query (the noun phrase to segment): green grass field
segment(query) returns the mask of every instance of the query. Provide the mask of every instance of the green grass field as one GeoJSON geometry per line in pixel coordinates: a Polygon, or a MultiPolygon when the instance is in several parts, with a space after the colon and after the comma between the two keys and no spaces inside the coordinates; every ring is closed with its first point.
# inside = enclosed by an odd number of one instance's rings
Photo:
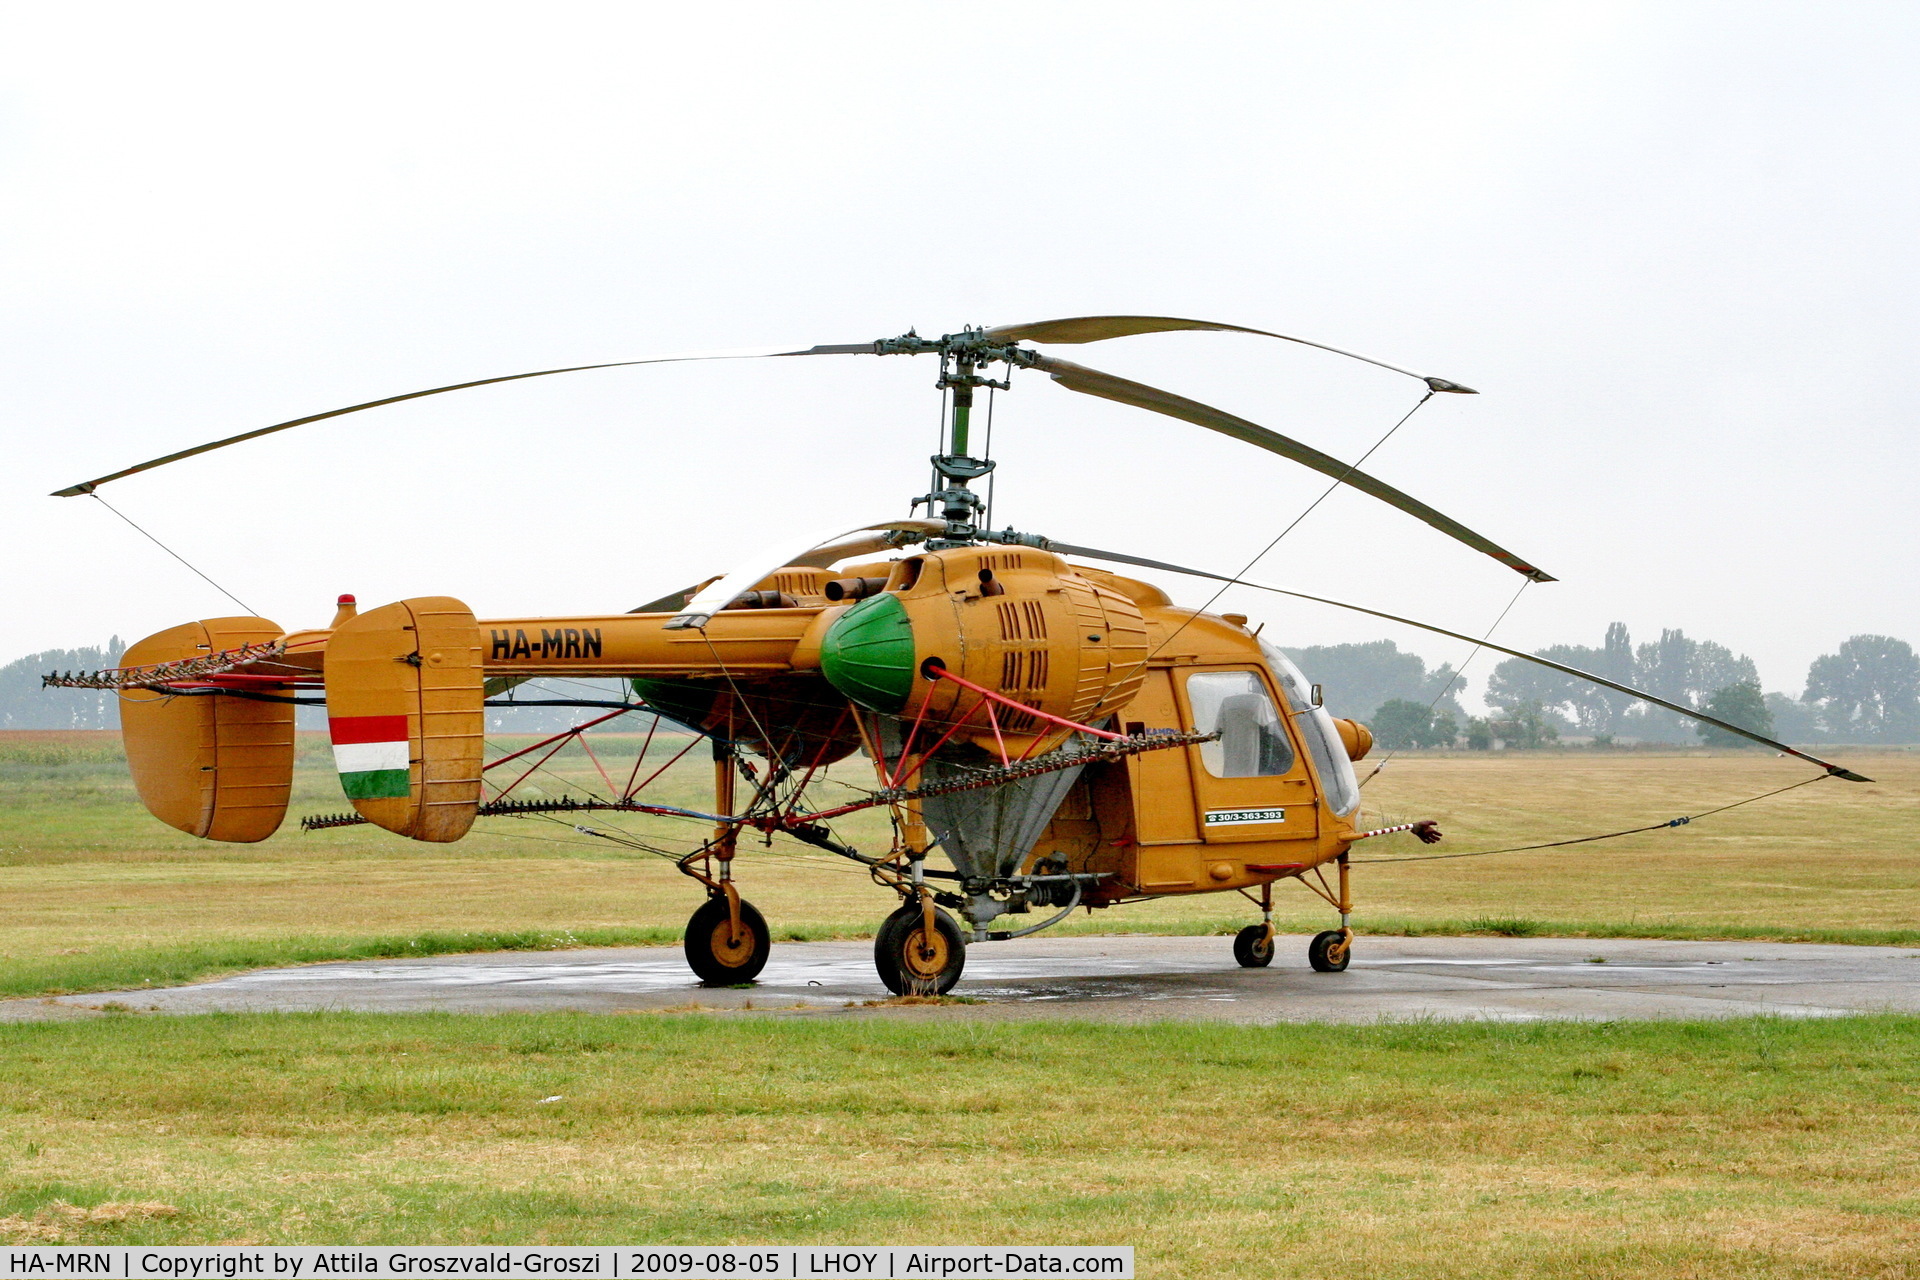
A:
{"type": "MultiPolygon", "coordinates": [[[[260,845],[209,845],[157,824],[136,802],[113,734],[0,734],[0,995],[26,995],[180,982],[217,972],[277,963],[451,950],[675,941],[701,892],[663,858],[576,832],[568,819],[489,819],[457,846],[418,845],[366,827],[303,834],[293,820],[260,845]]],[[[1358,926],[1381,932],[1501,931],[1920,943],[1920,753],[1848,753],[1847,759],[1881,781],[1869,786],[1826,781],[1681,828],[1539,853],[1357,867],[1358,926]]],[[[1366,788],[1369,819],[1380,824],[1436,816],[1449,838],[1429,851],[1402,835],[1359,846],[1356,858],[1481,849],[1569,838],[1691,814],[1809,776],[1805,765],[1756,753],[1406,754],[1366,788]]],[[[750,847],[738,865],[741,881],[781,939],[864,935],[891,909],[891,898],[852,863],[782,840],[770,848],[750,847]]],[[[1061,928],[1074,931],[1230,932],[1253,917],[1237,895],[1206,895],[1088,913],[1061,928]]],[[[344,810],[318,734],[304,742],[292,815],[344,810]]],[[[696,747],[647,794],[703,808],[711,767],[696,747]]],[[[701,824],[619,815],[589,821],[683,849],[702,834],[701,824]]],[[[573,747],[528,781],[552,794],[603,782],[589,757],[573,747]]],[[[1279,895],[1283,927],[1312,930],[1329,920],[1323,903],[1291,886],[1279,895]]],[[[595,734],[600,762],[617,781],[632,769],[642,738],[595,734]]],[[[872,852],[886,848],[886,824],[872,812],[840,825],[843,837],[872,852]]],[[[656,741],[646,771],[665,763],[686,741],[656,741]]]]}
{"type": "Polygon", "coordinates": [[[0,1026],[0,1239],[23,1242],[1132,1243],[1144,1277],[1898,1277],[1920,1273],[1920,1019],[1892,1017],[1682,1024],[1329,1027],[955,1025],[671,1016],[218,1016],[181,1019],[126,1015],[85,1023],[0,1026]]]}
{"type": "MultiPolygon", "coordinates": [[[[695,1015],[98,1017],[82,1022],[0,1024],[0,1242],[1132,1243],[1143,1276],[1897,1277],[1920,1274],[1920,1019],[1891,1017],[1683,1024],[1332,1027],[959,1025],[922,1021],[695,1015]]],[[[484,948],[674,941],[700,892],[660,858],[544,820],[495,820],[454,848],[413,845],[366,828],[282,833],[256,846],[209,846],[159,826],[137,804],[110,736],[0,735],[0,993],[19,995],[168,983],[266,963],[484,948]]],[[[1551,852],[1359,868],[1362,928],[1920,941],[1919,757],[1848,753],[1879,785],[1818,784],[1687,827],[1551,852]]],[[[1397,759],[1366,791],[1375,822],[1439,817],[1455,851],[1556,839],[1689,814],[1807,776],[1801,766],[1759,755],[1565,753],[1397,759]]],[[[773,846],[742,860],[741,877],[784,939],[866,932],[891,905],[859,868],[803,848],[773,846]]],[[[1229,931],[1250,917],[1241,899],[1213,895],[1081,916],[1074,930],[1229,931]]],[[[317,741],[304,746],[294,814],[343,808],[317,741]]],[[[694,752],[662,780],[668,801],[701,807],[708,767],[694,752]]],[[[533,781],[552,792],[599,780],[594,762],[571,750],[533,781]]],[[[682,848],[697,827],[621,816],[622,831],[682,848]]],[[[639,738],[595,739],[608,772],[632,768],[639,738]]],[[[1292,928],[1325,922],[1325,907],[1295,891],[1282,918],[1292,928]]],[[[841,833],[864,848],[885,847],[885,826],[871,816],[841,833]]],[[[1420,851],[1403,837],[1361,850],[1376,858],[1420,851]]]]}

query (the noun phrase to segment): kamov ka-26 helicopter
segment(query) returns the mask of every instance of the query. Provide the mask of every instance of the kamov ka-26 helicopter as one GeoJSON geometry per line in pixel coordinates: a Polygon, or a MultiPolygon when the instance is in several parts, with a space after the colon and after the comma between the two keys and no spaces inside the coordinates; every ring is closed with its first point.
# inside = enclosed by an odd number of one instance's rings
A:
{"type": "Polygon", "coordinates": [[[48,678],[50,684],[118,690],[127,755],[140,797],[159,820],[208,840],[258,842],[277,830],[289,805],[296,705],[324,699],[337,769],[354,814],[305,820],[309,828],[366,822],[420,842],[458,841],[481,818],[621,811],[686,819],[708,832],[676,864],[706,891],[684,934],[688,964],[709,985],[751,981],[769,959],[769,929],[736,875],[744,835],[785,836],[862,863],[901,903],[876,932],[876,968],[895,993],[945,993],[961,976],[967,944],[1032,935],[1074,912],[1170,895],[1239,891],[1262,912],[1233,942],[1239,964],[1264,967],[1273,958],[1272,887],[1291,878],[1321,896],[1340,916],[1308,949],[1315,970],[1342,971],[1352,951],[1349,849],[1400,831],[1438,841],[1432,821],[1361,831],[1354,764],[1372,745],[1365,725],[1331,716],[1296,666],[1234,615],[1178,606],[1158,587],[1103,566],[1136,566],[1267,590],[1400,622],[1556,668],[1761,743],[1854,782],[1859,774],[1644,691],[1430,624],[1216,573],[983,525],[983,499],[971,485],[995,466],[969,449],[975,391],[1009,387],[1013,370],[1041,370],[1065,388],[1178,418],[1290,459],[1399,508],[1535,582],[1553,581],[1540,569],[1410,496],[1309,446],[1202,403],[1048,355],[1032,348],[1186,329],[1250,333],[1300,343],[1420,379],[1431,394],[1473,394],[1472,388],[1304,339],[1224,323],[1110,315],[810,348],[690,353],[489,378],[347,406],[202,445],[58,491],[61,497],[250,438],[400,401],[525,378],[668,361],[844,355],[936,355],[951,407],[924,518],[874,521],[783,541],[721,576],[625,613],[483,619],[455,598],[423,596],[360,612],[346,596],[329,628],[289,632],[262,617],[222,617],[186,623],[137,642],[116,671],[48,678]],[[634,692],[607,716],[646,710],[701,734],[714,757],[711,812],[654,804],[632,785],[595,798],[517,798],[485,774],[535,749],[486,761],[483,714],[516,685],[537,677],[620,677],[634,692]],[[855,802],[822,805],[810,783],[858,751],[872,764],[874,785],[855,802]],[[862,852],[834,834],[834,819],[872,807],[892,814],[892,847],[862,852]],[[1040,908],[1053,914],[1025,928],[993,928],[1040,908]]]}

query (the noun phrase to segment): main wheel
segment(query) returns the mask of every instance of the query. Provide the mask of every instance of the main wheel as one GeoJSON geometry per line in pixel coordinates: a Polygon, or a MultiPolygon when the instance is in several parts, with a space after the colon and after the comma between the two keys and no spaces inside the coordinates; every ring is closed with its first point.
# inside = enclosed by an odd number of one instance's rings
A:
{"type": "Polygon", "coordinates": [[[1308,954],[1311,967],[1317,972],[1338,972],[1346,970],[1351,954],[1351,946],[1343,930],[1328,930],[1320,933],[1313,938],[1309,946],[1308,954]]]}
{"type": "Polygon", "coordinates": [[[960,978],[965,962],[965,938],[958,924],[945,911],[934,911],[935,930],[931,939],[926,936],[922,908],[918,903],[906,905],[887,918],[875,936],[875,965],[882,982],[897,995],[947,994],[960,978]]]}
{"type": "Polygon", "coordinates": [[[705,986],[731,986],[753,981],[766,965],[770,951],[769,931],[761,913],[744,899],[740,903],[741,930],[739,939],[733,938],[727,899],[720,894],[709,897],[692,915],[685,931],[684,947],[687,963],[705,986]]]}
{"type": "Polygon", "coordinates": [[[1249,925],[1238,932],[1233,943],[1233,954],[1240,967],[1266,967],[1271,963],[1275,950],[1273,940],[1264,925],[1249,925]]]}

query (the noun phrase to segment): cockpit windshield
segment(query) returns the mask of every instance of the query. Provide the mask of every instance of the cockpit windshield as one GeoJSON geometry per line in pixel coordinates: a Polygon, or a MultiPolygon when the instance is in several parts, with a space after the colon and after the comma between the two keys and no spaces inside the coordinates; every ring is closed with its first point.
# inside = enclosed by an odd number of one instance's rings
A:
{"type": "Polygon", "coordinates": [[[1313,706],[1310,686],[1298,668],[1280,651],[1262,641],[1260,647],[1267,666],[1285,693],[1295,723],[1299,728],[1332,811],[1345,818],[1359,807],[1359,789],[1351,763],[1331,716],[1324,708],[1313,706]]]}

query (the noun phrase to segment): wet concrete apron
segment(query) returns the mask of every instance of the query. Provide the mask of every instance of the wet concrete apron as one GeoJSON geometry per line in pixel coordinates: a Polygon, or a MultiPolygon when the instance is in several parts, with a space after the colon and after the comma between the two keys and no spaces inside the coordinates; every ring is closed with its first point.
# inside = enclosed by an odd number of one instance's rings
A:
{"type": "Polygon", "coordinates": [[[1365,1022],[1419,1018],[1507,1020],[1725,1017],[1765,1013],[1795,1016],[1920,1009],[1920,950],[1778,943],[1555,939],[1361,937],[1346,973],[1316,974],[1306,965],[1306,937],[1282,937],[1270,969],[1240,969],[1224,937],[1044,937],[969,947],[965,977],[953,993],[981,1003],[932,1006],[891,1005],[874,972],[869,942],[778,943],[759,983],[750,989],[701,988],[675,948],[621,948],[332,963],[259,971],[188,987],[126,991],[0,1004],[0,1020],[94,1015],[105,1004],[166,1013],[313,1010],[492,1013],[563,1010],[614,1013],[702,1009],[800,1016],[935,1017],[945,1020],[1067,1019],[1130,1022],[1167,1020],[1365,1022]]]}

